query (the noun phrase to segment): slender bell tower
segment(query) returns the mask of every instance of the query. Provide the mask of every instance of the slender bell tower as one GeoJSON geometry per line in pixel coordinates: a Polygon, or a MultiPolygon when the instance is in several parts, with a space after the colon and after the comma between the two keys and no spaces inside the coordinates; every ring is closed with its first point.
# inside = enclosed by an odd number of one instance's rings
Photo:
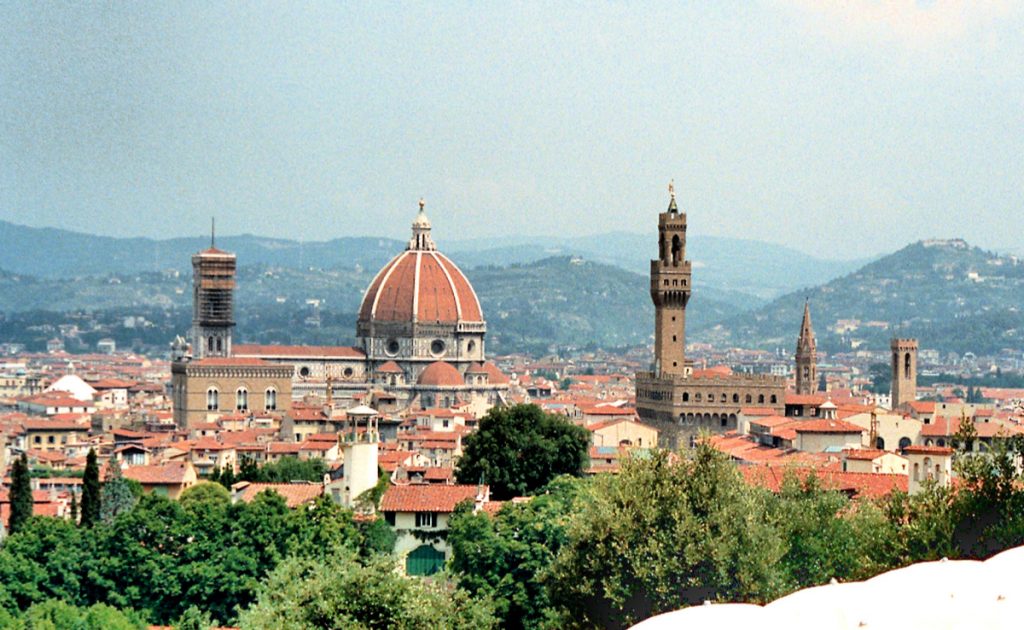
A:
{"type": "Polygon", "coordinates": [[[892,356],[892,380],[891,393],[893,410],[899,410],[905,403],[912,402],[916,399],[918,340],[909,338],[893,338],[890,345],[892,356]]]}
{"type": "Polygon", "coordinates": [[[691,294],[691,263],[685,259],[685,252],[687,223],[686,214],[679,211],[675,198],[674,183],[669,183],[670,202],[667,210],[659,214],[659,259],[651,261],[651,281],[650,292],[656,311],[655,334],[655,372],[659,377],[663,375],[683,375],[687,373],[685,358],[685,310],[691,294]]]}
{"type": "Polygon", "coordinates": [[[216,248],[213,228],[211,226],[211,245],[208,249],[193,255],[193,296],[192,353],[195,358],[214,357],[227,357],[231,355],[232,329],[235,325],[233,307],[236,270],[236,255],[216,248]]]}
{"type": "Polygon", "coordinates": [[[814,394],[817,390],[818,383],[816,349],[816,338],[813,331],[809,307],[809,302],[805,301],[805,306],[801,328],[797,343],[795,356],[796,370],[796,393],[803,395],[814,394]]]}

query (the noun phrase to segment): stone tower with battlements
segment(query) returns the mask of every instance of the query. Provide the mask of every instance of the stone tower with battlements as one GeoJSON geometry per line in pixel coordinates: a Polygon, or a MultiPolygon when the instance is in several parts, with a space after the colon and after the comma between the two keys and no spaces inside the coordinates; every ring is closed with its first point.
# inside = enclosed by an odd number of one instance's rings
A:
{"type": "Polygon", "coordinates": [[[686,309],[691,293],[691,263],[685,259],[687,221],[686,214],[679,211],[675,197],[674,186],[669,184],[670,200],[667,210],[659,215],[658,259],[651,261],[650,292],[656,311],[655,332],[655,373],[659,375],[686,374],[688,370],[685,359],[685,319],[686,309]]]}
{"type": "Polygon", "coordinates": [[[818,386],[816,346],[816,338],[812,327],[809,303],[805,302],[802,324],[797,342],[795,357],[796,371],[796,395],[807,395],[816,393],[818,386]]]}
{"type": "Polygon", "coordinates": [[[914,339],[904,338],[895,338],[891,340],[892,372],[892,410],[899,410],[904,404],[914,401],[916,396],[918,341],[914,339]]]}

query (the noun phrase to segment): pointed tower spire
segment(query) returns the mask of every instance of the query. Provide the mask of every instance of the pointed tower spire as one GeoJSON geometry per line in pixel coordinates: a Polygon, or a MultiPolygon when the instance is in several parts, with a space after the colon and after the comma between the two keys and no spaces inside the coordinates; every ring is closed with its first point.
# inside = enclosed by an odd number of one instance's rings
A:
{"type": "Polygon", "coordinates": [[[668,207],[668,211],[674,213],[678,212],[678,209],[676,201],[675,194],[674,179],[672,179],[668,186],[668,190],[670,194],[670,202],[668,207]]]}
{"type": "Polygon", "coordinates": [[[809,299],[805,298],[805,304],[799,340],[800,345],[805,345],[809,343],[813,345],[815,342],[814,334],[811,321],[811,317],[809,307],[809,299]]]}
{"type": "Polygon", "coordinates": [[[802,322],[795,355],[796,371],[796,393],[803,395],[816,393],[818,388],[816,357],[816,338],[813,331],[809,306],[809,300],[805,298],[805,304],[802,322]]]}

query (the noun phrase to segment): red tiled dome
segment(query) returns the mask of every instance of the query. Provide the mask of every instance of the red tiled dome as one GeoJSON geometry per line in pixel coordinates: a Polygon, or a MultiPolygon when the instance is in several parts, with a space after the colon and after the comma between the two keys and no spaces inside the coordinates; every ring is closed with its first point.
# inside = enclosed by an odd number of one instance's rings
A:
{"type": "Polygon", "coordinates": [[[381,269],[367,290],[360,308],[359,317],[361,321],[449,323],[464,322],[483,322],[483,316],[476,294],[466,277],[451,260],[439,252],[432,250],[407,250],[397,256],[381,269]]]}
{"type": "Polygon", "coordinates": [[[422,372],[417,381],[417,385],[438,386],[460,386],[465,384],[463,377],[457,369],[449,363],[442,361],[437,361],[432,363],[422,372]]]}

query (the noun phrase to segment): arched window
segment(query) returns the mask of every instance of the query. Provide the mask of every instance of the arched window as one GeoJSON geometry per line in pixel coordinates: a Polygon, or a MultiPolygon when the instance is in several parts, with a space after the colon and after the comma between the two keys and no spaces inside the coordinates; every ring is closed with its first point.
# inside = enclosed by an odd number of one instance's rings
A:
{"type": "Polygon", "coordinates": [[[772,394],[770,398],[770,402],[773,404],[776,404],[777,402],[777,396],[773,394],[772,394]]]}
{"type": "Polygon", "coordinates": [[[752,396],[749,394],[747,394],[745,398],[745,402],[748,404],[751,404],[752,402],[752,396]]]}
{"type": "Polygon", "coordinates": [[[216,388],[210,387],[207,391],[207,411],[219,411],[219,392],[216,388]]]}
{"type": "Polygon", "coordinates": [[[214,350],[214,339],[211,335],[211,337],[208,337],[208,340],[207,344],[208,348],[208,352],[213,352],[214,350]]]}
{"type": "Polygon", "coordinates": [[[247,411],[249,407],[248,406],[248,393],[246,388],[241,387],[236,390],[236,411],[247,411]]]}
{"type": "Polygon", "coordinates": [[[902,450],[910,446],[912,442],[908,437],[902,437],[899,441],[899,449],[902,450]]]}
{"type": "Polygon", "coordinates": [[[911,379],[911,355],[909,352],[905,354],[904,363],[904,379],[911,379]]]}
{"type": "Polygon", "coordinates": [[[765,401],[765,397],[763,394],[759,394],[758,397],[758,402],[759,404],[763,404],[765,401]]]}
{"type": "Polygon", "coordinates": [[[216,341],[216,349],[218,353],[223,351],[223,341],[221,338],[217,338],[216,341]]]}
{"type": "Polygon", "coordinates": [[[734,393],[732,399],[733,403],[739,403],[739,395],[738,393],[734,393]]]}
{"type": "Polygon", "coordinates": [[[688,402],[689,400],[689,393],[687,392],[683,392],[682,397],[682,401],[684,402],[688,402]]]}
{"type": "Polygon", "coordinates": [[[672,241],[672,261],[673,265],[678,265],[681,259],[681,254],[682,246],[681,241],[678,235],[674,235],[672,241]]]}
{"type": "Polygon", "coordinates": [[[877,437],[876,440],[875,448],[879,450],[884,450],[885,448],[885,442],[883,438],[881,437],[877,437]]]}
{"type": "Polygon", "coordinates": [[[727,394],[723,393],[722,393],[720,398],[720,402],[722,403],[726,403],[727,401],[727,394]]]}
{"type": "Polygon", "coordinates": [[[265,391],[265,410],[270,411],[275,411],[277,408],[277,392],[275,388],[271,387],[265,391]]]}
{"type": "Polygon", "coordinates": [[[699,392],[695,394],[695,402],[701,402],[702,400],[702,394],[699,392]]]}
{"type": "Polygon", "coordinates": [[[919,464],[915,462],[913,466],[913,477],[914,481],[920,481],[920,475],[919,464]]]}

